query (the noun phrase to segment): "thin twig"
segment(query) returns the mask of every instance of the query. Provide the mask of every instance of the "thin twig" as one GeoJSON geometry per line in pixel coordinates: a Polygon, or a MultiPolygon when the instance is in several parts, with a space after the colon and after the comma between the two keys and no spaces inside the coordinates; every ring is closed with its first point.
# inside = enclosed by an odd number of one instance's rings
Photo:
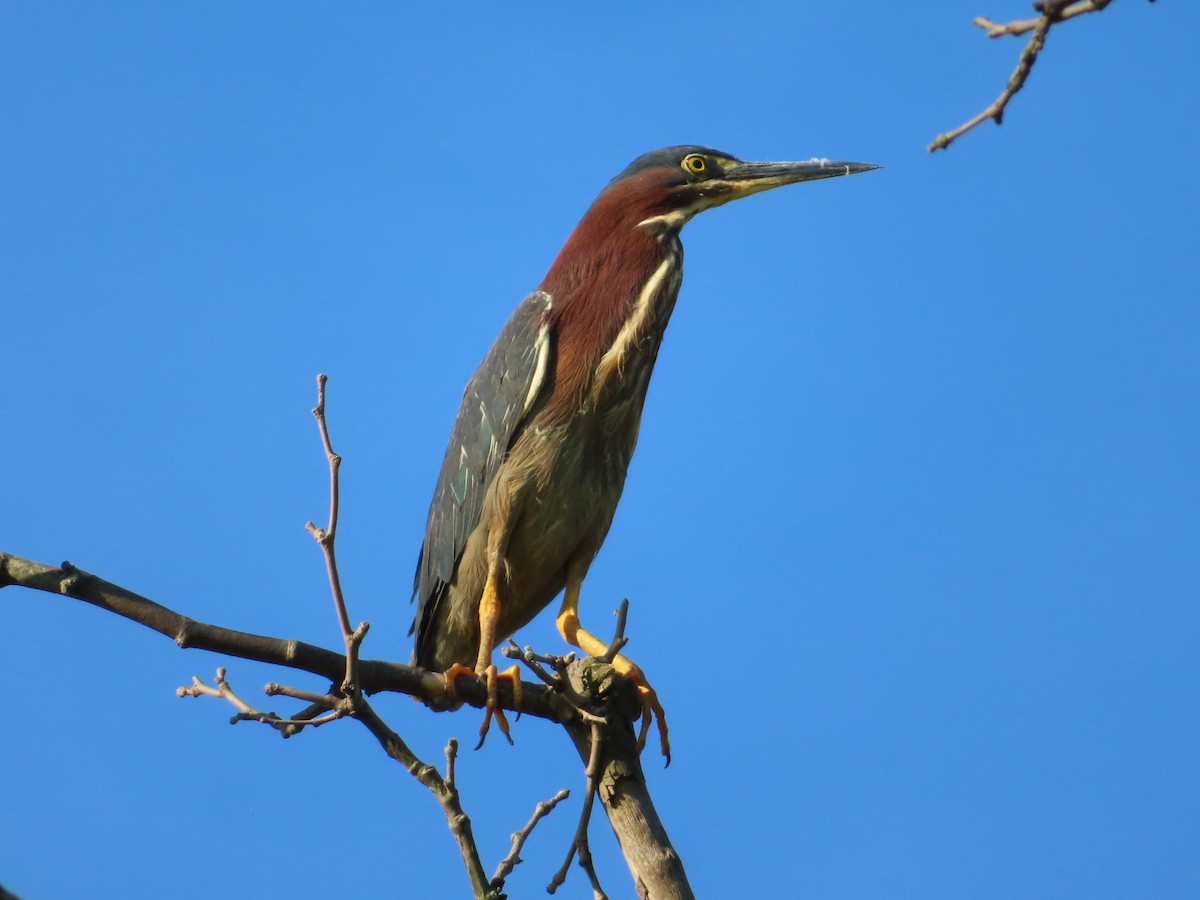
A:
{"type": "Polygon", "coordinates": [[[627,644],[629,639],[625,635],[629,606],[628,598],[624,598],[621,603],[617,615],[617,621],[614,636],[601,660],[603,662],[611,665],[621,649],[627,644]]]}
{"type": "MultiPolygon", "coordinates": [[[[285,739],[292,737],[300,733],[308,724],[323,724],[329,708],[326,698],[313,694],[318,700],[298,713],[293,714],[289,723],[285,728],[281,729],[281,736],[285,739]]],[[[271,695],[276,693],[286,696],[292,696],[298,699],[307,699],[299,696],[302,692],[294,688],[289,688],[285,690],[283,686],[268,683],[264,688],[264,693],[271,695]],[[279,689],[274,692],[272,688],[279,689]]]]}
{"type": "Polygon", "coordinates": [[[361,645],[369,630],[369,623],[363,622],[352,632],[338,572],[335,545],[338,522],[340,469],[341,457],[333,450],[326,417],[325,401],[327,376],[318,375],[318,403],[313,409],[330,469],[330,507],[328,527],[319,530],[310,521],[306,527],[321,546],[326,562],[330,585],[345,644],[345,675],[341,688],[348,713],[364,725],[376,738],[389,756],[398,761],[434,794],[442,806],[452,833],[456,838],[476,898],[487,899],[495,896],[486,878],[469,819],[462,807],[455,779],[455,765],[458,747],[457,740],[451,739],[445,748],[446,777],[439,775],[435,767],[421,761],[396,732],[385,724],[362,693],[358,671],[361,645]]]}
{"type": "MultiPolygon", "coordinates": [[[[669,767],[671,759],[668,731],[665,714],[657,700],[656,692],[643,678],[639,690],[642,700],[642,713],[637,742],[639,751],[645,746],[652,720],[657,720],[660,736],[660,749],[665,759],[665,765],[669,767]]],[[[619,607],[616,626],[613,639],[601,661],[611,664],[620,649],[626,645],[629,639],[624,635],[630,602],[625,597],[619,607]]]]}
{"type": "Polygon", "coordinates": [[[1033,32],[1022,52],[1015,69],[1004,89],[995,101],[971,119],[954,129],[939,135],[927,146],[930,152],[946,148],[961,136],[989,119],[1001,125],[1008,103],[1024,86],[1040,53],[1044,47],[1049,30],[1057,23],[1089,13],[1099,12],[1106,8],[1113,0],[1044,0],[1033,5],[1041,14],[1037,17],[1000,24],[981,16],[974,20],[975,25],[986,30],[988,37],[994,38],[1009,35],[1018,35],[1033,32]]]}
{"type": "Polygon", "coordinates": [[[929,146],[930,152],[946,148],[956,139],[988,119],[993,119],[997,124],[1001,123],[1005,109],[1012,98],[1024,85],[1040,52],[1044,46],[1045,38],[1052,24],[1052,20],[1044,16],[1039,19],[1032,36],[1022,52],[1015,70],[1004,89],[997,99],[980,113],[957,128],[937,136],[929,146]]]}
{"type": "MultiPolygon", "coordinates": [[[[333,694],[323,694],[273,682],[268,682],[263,689],[264,694],[271,696],[284,696],[308,702],[313,705],[309,709],[315,709],[319,713],[336,705],[337,699],[333,694]]],[[[292,717],[301,720],[305,719],[306,715],[299,715],[292,717]]]]}
{"type": "MultiPolygon", "coordinates": [[[[320,374],[317,379],[318,387],[318,401],[312,412],[317,421],[322,442],[327,458],[330,471],[330,506],[328,524],[324,529],[319,528],[310,521],[305,526],[317,541],[323,550],[336,611],[343,636],[348,646],[353,633],[347,613],[334,551],[339,511],[339,472],[342,459],[333,449],[327,426],[325,404],[326,375],[320,374]]],[[[347,682],[354,683],[353,673],[347,671],[347,682]]]]}
{"type": "Polygon", "coordinates": [[[509,645],[500,649],[506,658],[522,660],[534,674],[548,686],[553,689],[558,690],[564,679],[557,671],[551,673],[545,669],[544,664],[555,666],[555,662],[553,658],[541,656],[533,652],[531,647],[527,646],[523,649],[510,638],[509,645]]]}
{"type": "Polygon", "coordinates": [[[538,803],[530,820],[522,829],[512,835],[512,848],[498,866],[491,880],[491,888],[497,892],[501,891],[505,881],[516,865],[522,862],[520,852],[538,822],[552,811],[557,804],[569,796],[569,790],[564,788],[548,801],[543,801],[538,803]]]}
{"type": "MultiPolygon", "coordinates": [[[[982,15],[973,19],[973,24],[985,30],[989,39],[1005,36],[1018,36],[1033,30],[1041,18],[1040,16],[1027,19],[1015,20],[1003,24],[995,22],[982,15]]],[[[1080,15],[1100,11],[1110,4],[1112,0],[1068,0],[1067,4],[1058,4],[1062,7],[1057,12],[1057,21],[1065,21],[1080,15]]],[[[1047,6],[1042,3],[1042,12],[1046,12],[1047,6]]],[[[1054,7],[1050,7],[1051,13],[1056,11],[1054,7]]]]}
{"type": "Polygon", "coordinates": [[[456,777],[455,766],[458,748],[458,741],[454,738],[450,738],[445,748],[446,766],[446,773],[444,780],[448,788],[456,790],[456,777]]]}
{"type": "Polygon", "coordinates": [[[323,709],[323,714],[315,718],[291,719],[281,717],[275,713],[257,710],[237,695],[226,679],[226,668],[220,667],[216,672],[215,686],[211,687],[194,675],[192,685],[175,689],[179,697],[195,697],[208,696],[223,699],[239,710],[230,720],[232,725],[242,721],[255,721],[272,726],[282,731],[289,726],[310,726],[317,727],[345,716],[349,713],[338,698],[330,696],[317,698],[323,709]]]}
{"type": "Polygon", "coordinates": [[[349,694],[359,693],[359,678],[358,674],[361,645],[371,626],[364,620],[346,640],[346,652],[347,660],[346,675],[342,687],[343,692],[349,694]]]}
{"type": "Polygon", "coordinates": [[[476,898],[491,898],[496,896],[487,880],[474,839],[470,820],[462,807],[458,791],[453,781],[454,760],[457,753],[457,742],[451,739],[446,748],[448,778],[442,778],[435,767],[420,760],[399,735],[387,726],[369,704],[364,703],[355,716],[376,738],[386,753],[401,764],[422,784],[429,789],[441,805],[451,832],[456,839],[476,898]]]}
{"type": "Polygon", "coordinates": [[[333,710],[323,715],[309,719],[292,719],[282,718],[273,713],[240,713],[231,718],[231,723],[235,724],[239,721],[254,721],[269,725],[282,731],[286,728],[297,727],[311,727],[316,728],[334,721],[344,718],[345,714],[337,710],[333,710]]]}
{"type": "Polygon", "coordinates": [[[528,657],[530,661],[550,666],[557,672],[565,671],[568,665],[576,659],[576,653],[572,651],[562,656],[546,655],[539,654],[533,651],[532,647],[527,646],[522,650],[511,637],[508,641],[509,646],[504,649],[504,654],[510,658],[517,659],[528,657]]]}
{"type": "Polygon", "coordinates": [[[593,858],[590,852],[590,845],[586,837],[579,848],[579,864],[586,872],[593,891],[593,900],[609,900],[601,885],[594,864],[593,858]]]}
{"type": "Polygon", "coordinates": [[[598,723],[593,723],[591,729],[591,745],[590,756],[585,772],[587,779],[586,793],[578,825],[563,864],[553,877],[546,890],[552,895],[565,882],[568,870],[577,851],[579,855],[579,863],[588,874],[596,900],[601,900],[606,896],[600,887],[591,856],[588,841],[588,828],[601,773],[601,760],[604,742],[604,727],[598,723]]]}
{"type": "Polygon", "coordinates": [[[567,668],[575,659],[575,654],[571,653],[564,657],[543,656],[535,653],[528,645],[523,650],[510,638],[509,646],[502,648],[502,652],[508,658],[521,660],[548,686],[566,700],[578,716],[589,722],[604,722],[605,718],[596,714],[591,711],[592,699],[576,690],[567,676],[567,668]],[[552,674],[544,668],[547,663],[555,670],[552,674]]]}

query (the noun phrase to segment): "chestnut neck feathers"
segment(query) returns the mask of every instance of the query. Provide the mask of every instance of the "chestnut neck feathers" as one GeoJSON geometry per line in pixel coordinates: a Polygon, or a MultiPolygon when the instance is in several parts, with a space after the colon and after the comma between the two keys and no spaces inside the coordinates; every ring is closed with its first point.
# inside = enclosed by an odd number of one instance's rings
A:
{"type": "Polygon", "coordinates": [[[583,405],[593,385],[593,376],[605,354],[620,340],[630,340],[648,353],[651,366],[658,349],[657,339],[673,307],[678,290],[683,251],[678,236],[682,223],[650,226],[638,224],[671,211],[663,207],[653,192],[654,173],[650,170],[611,184],[596,200],[569,237],[539,288],[553,297],[549,321],[556,340],[555,372],[557,408],[548,411],[555,419],[570,417],[583,405]],[[631,334],[626,324],[640,320],[646,325],[639,334],[631,334]],[[645,298],[642,292],[657,272],[656,289],[645,298]],[[642,338],[654,336],[653,347],[640,347],[642,338]],[[653,305],[639,317],[639,300],[653,305]],[[669,272],[659,272],[665,263],[669,272]]]}

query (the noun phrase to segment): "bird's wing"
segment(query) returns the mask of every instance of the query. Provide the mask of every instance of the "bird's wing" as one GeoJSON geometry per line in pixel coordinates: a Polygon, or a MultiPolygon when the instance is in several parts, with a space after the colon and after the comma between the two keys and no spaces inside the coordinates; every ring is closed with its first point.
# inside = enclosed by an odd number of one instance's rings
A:
{"type": "Polygon", "coordinates": [[[433,618],[437,603],[444,594],[468,538],[479,522],[487,490],[546,382],[552,347],[546,317],[551,305],[551,296],[538,290],[524,299],[509,319],[465,389],[460,409],[446,450],[428,516],[424,540],[414,579],[414,596],[418,603],[413,626],[419,647],[433,618]]]}

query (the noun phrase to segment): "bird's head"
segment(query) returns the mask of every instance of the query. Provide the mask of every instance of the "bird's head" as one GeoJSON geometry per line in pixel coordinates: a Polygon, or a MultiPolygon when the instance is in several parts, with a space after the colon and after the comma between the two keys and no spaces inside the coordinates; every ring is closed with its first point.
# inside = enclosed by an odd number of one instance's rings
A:
{"type": "Polygon", "coordinates": [[[682,145],[659,149],[638,157],[606,187],[596,202],[618,199],[623,204],[635,205],[648,214],[643,224],[676,230],[698,213],[743,197],[788,184],[860,173],[880,168],[872,164],[814,159],[801,162],[745,162],[727,153],[702,146],[682,145]]]}

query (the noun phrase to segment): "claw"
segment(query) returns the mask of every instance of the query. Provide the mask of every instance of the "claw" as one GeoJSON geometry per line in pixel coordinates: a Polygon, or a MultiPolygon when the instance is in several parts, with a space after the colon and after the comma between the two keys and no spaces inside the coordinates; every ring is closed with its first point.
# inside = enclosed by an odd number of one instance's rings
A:
{"type": "Polygon", "coordinates": [[[521,718],[523,702],[522,683],[520,675],[520,667],[515,664],[508,669],[499,673],[498,677],[509,679],[513,696],[513,709],[516,713],[516,720],[521,718]]]}
{"type": "Polygon", "coordinates": [[[467,675],[475,677],[475,671],[468,667],[459,663],[454,663],[442,674],[445,681],[444,688],[445,693],[451,701],[457,701],[457,692],[455,684],[455,679],[462,675],[467,675]]]}
{"type": "Polygon", "coordinates": [[[513,705],[519,716],[522,703],[522,698],[519,666],[515,665],[500,673],[494,664],[489,664],[481,675],[487,688],[487,700],[484,719],[479,730],[480,739],[475,749],[479,750],[483,745],[493,720],[510,745],[514,744],[507,718],[500,703],[498,686],[501,679],[508,679],[512,685],[513,705]]]}
{"type": "Polygon", "coordinates": [[[670,766],[671,756],[669,737],[669,732],[664,709],[653,687],[649,685],[640,669],[634,666],[632,670],[626,675],[634,680],[638,687],[639,696],[642,702],[642,712],[637,741],[637,748],[639,753],[644,750],[652,720],[657,725],[660,741],[660,751],[665,760],[665,766],[670,766]]]}
{"type": "Polygon", "coordinates": [[[618,653],[612,664],[622,676],[631,680],[636,684],[642,705],[637,744],[639,754],[644,750],[652,722],[657,725],[660,739],[660,751],[665,760],[665,766],[669,766],[671,759],[669,732],[664,709],[655,691],[640,668],[626,657],[618,653]]]}

